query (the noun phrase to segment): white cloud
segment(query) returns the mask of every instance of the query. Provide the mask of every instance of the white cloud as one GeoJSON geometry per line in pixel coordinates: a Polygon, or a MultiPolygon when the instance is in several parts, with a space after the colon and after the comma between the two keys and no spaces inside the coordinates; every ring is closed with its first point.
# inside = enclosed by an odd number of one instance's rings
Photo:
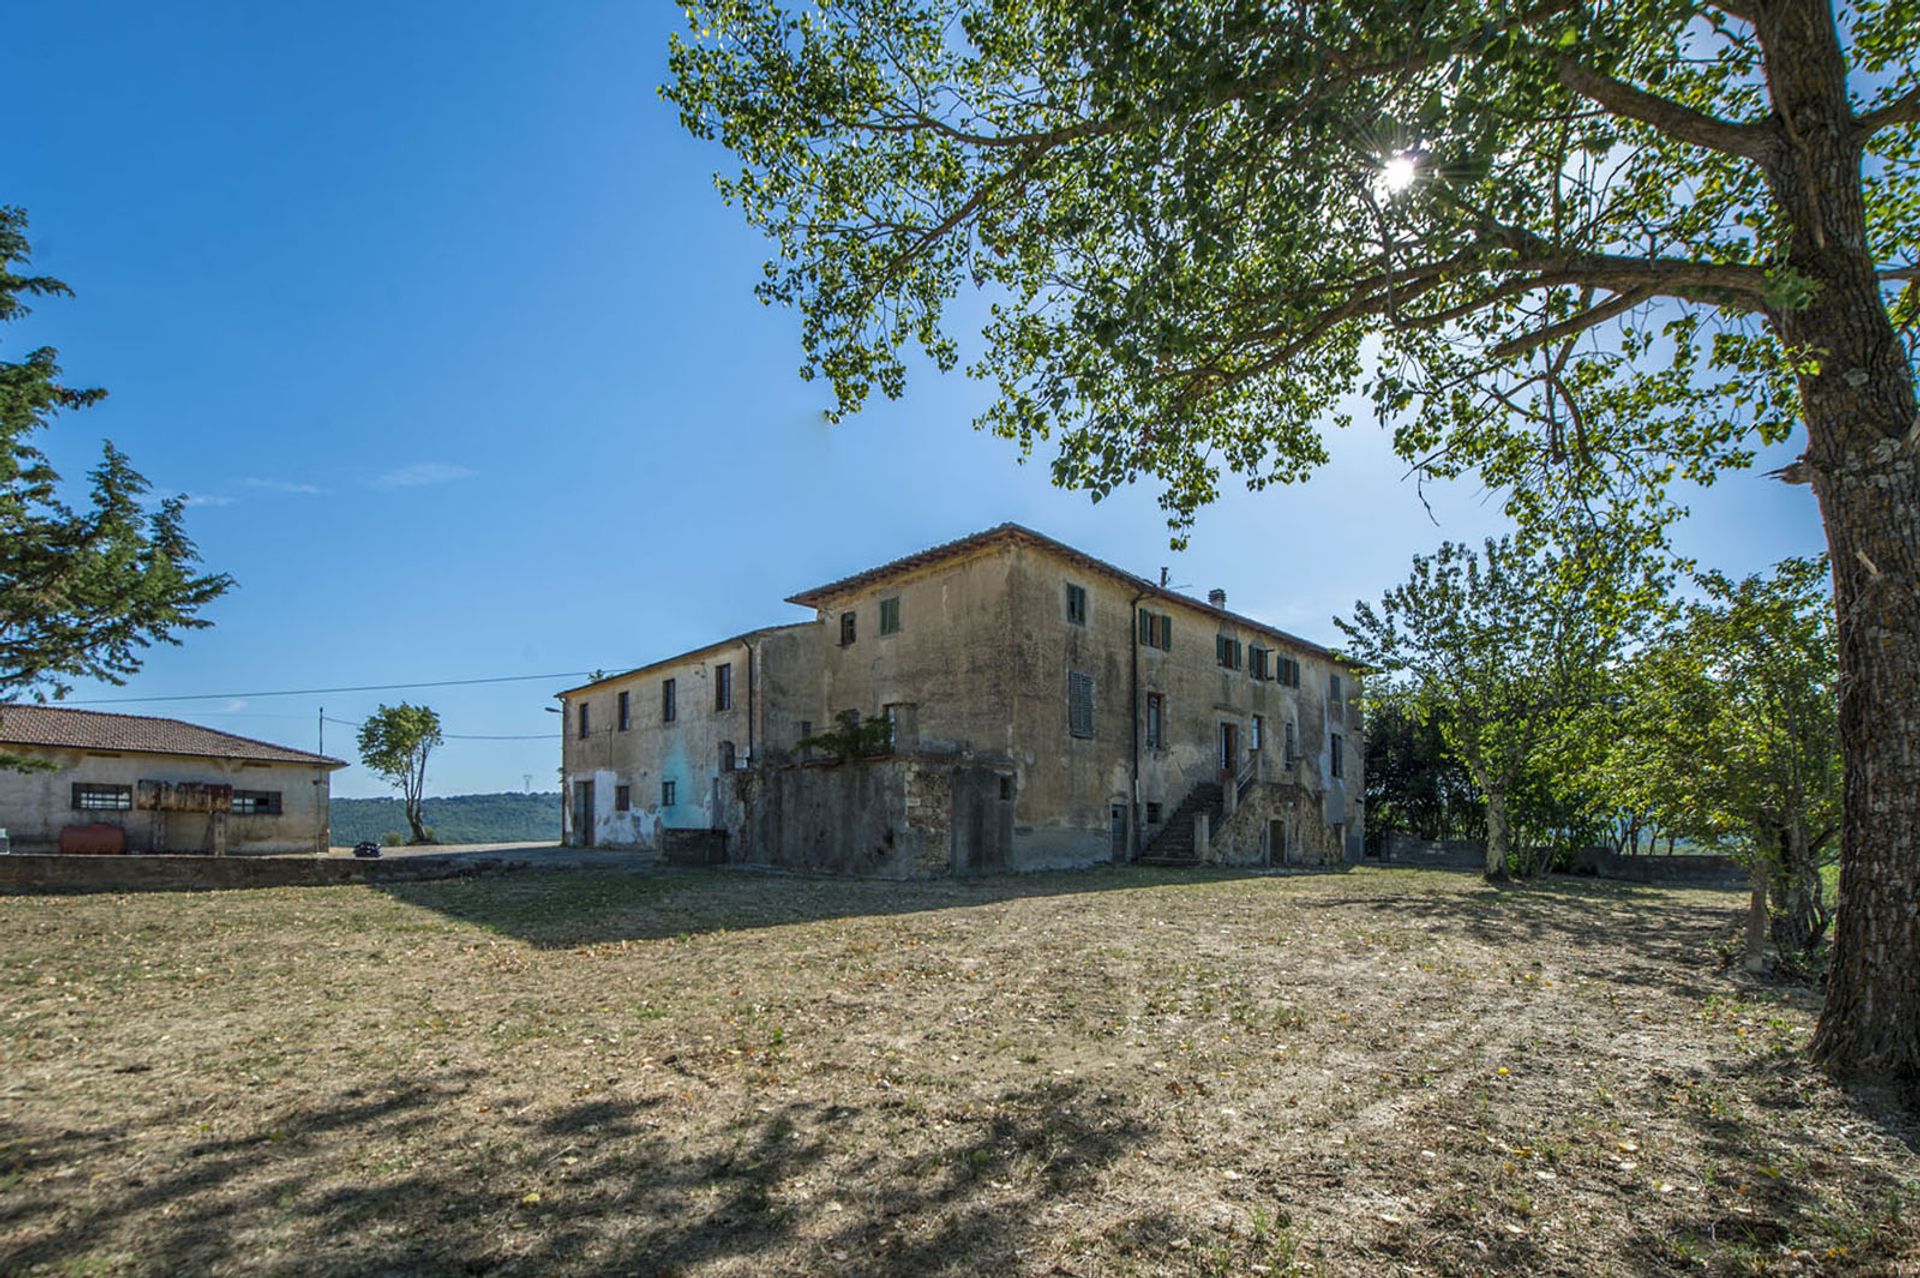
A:
{"type": "Polygon", "coordinates": [[[238,499],[230,496],[184,493],[180,495],[185,505],[189,507],[220,507],[234,505],[238,499]]]}
{"type": "Polygon", "coordinates": [[[325,495],[331,491],[327,488],[308,483],[270,478],[248,477],[241,481],[244,486],[287,494],[310,495],[325,495]]]}
{"type": "Polygon", "coordinates": [[[474,476],[476,472],[467,467],[443,462],[425,462],[398,468],[378,475],[368,481],[374,488],[387,489],[429,486],[458,481],[474,476]]]}
{"type": "Polygon", "coordinates": [[[223,705],[223,713],[235,713],[247,708],[250,703],[246,700],[241,698],[231,698],[223,705]]]}

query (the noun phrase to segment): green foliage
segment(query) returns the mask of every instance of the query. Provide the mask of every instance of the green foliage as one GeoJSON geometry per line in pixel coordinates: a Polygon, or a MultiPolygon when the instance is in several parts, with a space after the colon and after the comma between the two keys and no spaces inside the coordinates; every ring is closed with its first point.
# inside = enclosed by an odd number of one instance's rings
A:
{"type": "MultiPolygon", "coordinates": [[[[1175,527],[1184,529],[1230,469],[1255,487],[1298,480],[1327,459],[1322,434],[1360,380],[1404,457],[1433,474],[1478,470],[1528,525],[1579,512],[1662,532],[1671,482],[1750,463],[1756,444],[1786,437],[1800,412],[1796,375],[1820,360],[1779,333],[1827,284],[1806,264],[1804,212],[1829,176],[1785,160],[1765,79],[1826,55],[1777,31],[1769,48],[1734,10],[1667,1],[1517,7],[1477,0],[1419,6],[1364,0],[1298,6],[1178,0],[692,0],[663,91],[694,136],[719,140],[740,162],[717,185],[775,245],[759,295],[801,311],[805,375],[830,381],[840,413],[903,390],[910,346],[948,370],[962,359],[950,322],[960,294],[978,288],[993,302],[973,372],[999,392],[979,424],[1031,450],[1053,440],[1056,482],[1101,495],[1144,475],[1157,479],[1175,527]]],[[[1904,105],[1863,133],[1864,253],[1892,267],[1920,259],[1920,138],[1904,105]]],[[[1920,33],[1910,0],[1872,0],[1840,9],[1842,49],[1886,105],[1915,90],[1920,33]]],[[[1893,301],[1895,319],[1920,317],[1920,287],[1893,301]]]]}
{"type": "MultiPolygon", "coordinates": [[[[1437,728],[1449,754],[1463,765],[1486,802],[1490,874],[1504,873],[1508,865],[1510,819],[1530,810],[1513,806],[1531,796],[1536,807],[1565,797],[1542,789],[1552,753],[1570,721],[1601,696],[1611,658],[1638,601],[1658,586],[1654,580],[1630,588],[1619,567],[1586,550],[1568,554],[1520,549],[1511,539],[1488,540],[1483,554],[1449,541],[1434,556],[1416,557],[1408,580],[1386,593],[1380,608],[1358,601],[1352,620],[1335,619],[1348,638],[1348,655],[1399,679],[1404,710],[1437,728]]],[[[1565,822],[1548,819],[1543,828],[1562,829],[1565,822]]]]}
{"type": "Polygon", "coordinates": [[[1838,651],[1825,560],[1795,558],[1778,563],[1771,575],[1733,580],[1714,572],[1696,579],[1702,597],[1681,607],[1673,623],[1628,666],[1607,768],[1609,779],[1672,828],[1701,841],[1722,841],[1745,855],[1765,857],[1774,869],[1776,934],[1797,950],[1811,949],[1824,933],[1829,914],[1820,871],[1838,857],[1841,816],[1841,757],[1838,721],[1838,651]]]}
{"type": "Polygon", "coordinates": [[[1382,680],[1369,685],[1364,767],[1367,838],[1375,846],[1390,831],[1405,831],[1425,840],[1482,838],[1485,834],[1485,803],[1467,770],[1447,748],[1441,722],[1445,712],[1438,708],[1424,715],[1412,697],[1382,680]]]}
{"type": "MultiPolygon", "coordinates": [[[[437,841],[454,844],[560,841],[559,793],[502,793],[424,798],[422,804],[422,819],[437,841]]],[[[396,798],[334,799],[330,803],[331,837],[335,845],[349,846],[367,838],[378,839],[406,824],[402,802],[396,798]]]]}
{"type": "Polygon", "coordinates": [[[412,830],[412,842],[429,842],[432,836],[423,824],[422,809],[425,773],[431,749],[444,741],[439,719],[432,709],[403,702],[393,706],[382,705],[362,723],[358,735],[358,748],[364,765],[401,789],[405,813],[412,830]]]}
{"type": "MultiPolygon", "coordinates": [[[[41,346],[17,362],[0,360],[0,702],[24,695],[63,695],[76,677],[121,683],[141,666],[142,650],[157,642],[178,643],[178,633],[209,625],[199,611],[231,588],[229,576],[196,573],[197,553],[183,531],[184,502],[179,496],[163,499],[149,511],[143,499],[150,487],[124,454],[107,442],[100,463],[90,472],[87,504],[77,510],[60,500],[60,477],[33,439],[62,410],[82,409],[105,397],[101,389],[75,389],[62,383],[54,349],[41,346]]],[[[20,273],[29,258],[26,215],[17,208],[0,206],[0,322],[18,321],[30,312],[25,298],[72,295],[60,280],[20,273]]]]}
{"type": "Polygon", "coordinates": [[[801,752],[820,750],[840,761],[856,758],[882,757],[892,752],[893,740],[893,723],[885,717],[863,719],[851,718],[841,721],[837,727],[813,734],[796,742],[795,749],[801,752]]]}

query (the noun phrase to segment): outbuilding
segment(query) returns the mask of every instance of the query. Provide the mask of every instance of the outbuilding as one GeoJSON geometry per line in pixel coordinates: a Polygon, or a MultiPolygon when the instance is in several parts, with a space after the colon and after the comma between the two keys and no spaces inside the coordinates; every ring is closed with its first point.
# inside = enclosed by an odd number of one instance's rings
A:
{"type": "Polygon", "coordinates": [[[15,852],[326,853],[329,842],[330,776],[344,761],[168,718],[103,713],[49,705],[0,705],[0,822],[15,852]]]}

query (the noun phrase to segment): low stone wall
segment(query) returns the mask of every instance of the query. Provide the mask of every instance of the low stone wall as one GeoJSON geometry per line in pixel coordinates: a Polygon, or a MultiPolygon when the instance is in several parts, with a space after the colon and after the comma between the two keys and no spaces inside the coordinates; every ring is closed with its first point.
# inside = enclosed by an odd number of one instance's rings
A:
{"type": "Polygon", "coordinates": [[[1611,879],[1639,882],[1685,884],[1719,887],[1746,887],[1749,873],[1730,857],[1714,855],[1653,855],[1624,856],[1601,848],[1588,848],[1575,856],[1571,872],[1611,879]]]}
{"type": "Polygon", "coordinates": [[[834,764],[817,763],[778,765],[735,774],[723,795],[722,814],[733,835],[727,850],[728,861],[811,873],[897,879],[928,878],[1009,870],[1013,835],[1011,771],[948,756],[899,755],[834,764]]]}
{"type": "Polygon", "coordinates": [[[663,828],[660,832],[660,844],[663,861],[668,865],[684,867],[719,865],[727,862],[728,834],[725,830],[663,828]]]}
{"type": "Polygon", "coordinates": [[[0,855],[0,894],[63,894],[209,890],[402,882],[465,877],[516,868],[526,863],[506,860],[414,856],[379,860],[293,856],[117,855],[22,854],[0,855]]]}
{"type": "Polygon", "coordinates": [[[1406,831],[1393,830],[1386,833],[1383,840],[1383,861],[1392,864],[1431,866],[1449,868],[1484,869],[1486,856],[1484,844],[1471,840],[1424,840],[1406,831]]]}

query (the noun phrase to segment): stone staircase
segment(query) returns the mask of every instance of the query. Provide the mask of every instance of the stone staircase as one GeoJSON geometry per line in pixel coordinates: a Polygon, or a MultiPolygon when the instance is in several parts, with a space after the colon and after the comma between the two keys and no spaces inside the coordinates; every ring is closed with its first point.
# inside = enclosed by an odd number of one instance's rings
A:
{"type": "Polygon", "coordinates": [[[1143,848],[1138,864],[1164,866],[1193,866],[1199,864],[1194,838],[1194,818],[1202,812],[1208,816],[1210,829],[1218,830],[1225,801],[1223,789],[1219,783],[1203,783],[1196,786],[1166,820],[1159,833],[1143,848]]]}

